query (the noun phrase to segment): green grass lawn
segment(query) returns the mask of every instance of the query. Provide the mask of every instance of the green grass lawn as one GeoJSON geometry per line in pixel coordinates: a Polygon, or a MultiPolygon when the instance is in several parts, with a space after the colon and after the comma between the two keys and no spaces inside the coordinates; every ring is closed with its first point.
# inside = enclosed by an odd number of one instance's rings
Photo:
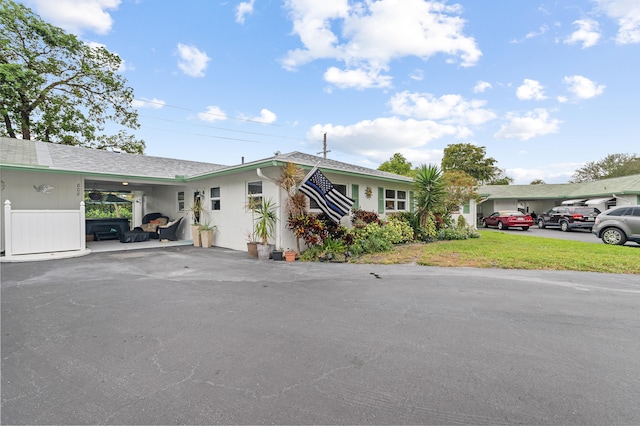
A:
{"type": "Polygon", "coordinates": [[[395,247],[392,252],[364,256],[356,260],[357,263],[380,263],[385,264],[408,263],[431,266],[543,270],[568,270],[609,273],[640,274],[640,246],[633,244],[618,246],[515,235],[504,233],[479,231],[482,238],[456,241],[443,241],[426,244],[410,244],[395,247]]]}

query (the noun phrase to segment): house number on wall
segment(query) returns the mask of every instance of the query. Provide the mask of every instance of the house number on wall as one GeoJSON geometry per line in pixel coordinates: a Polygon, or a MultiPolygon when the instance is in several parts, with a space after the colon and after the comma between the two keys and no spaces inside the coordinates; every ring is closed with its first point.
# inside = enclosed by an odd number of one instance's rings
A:
{"type": "Polygon", "coordinates": [[[80,196],[81,194],[81,186],[79,182],[77,185],[77,196],[80,196]]]}

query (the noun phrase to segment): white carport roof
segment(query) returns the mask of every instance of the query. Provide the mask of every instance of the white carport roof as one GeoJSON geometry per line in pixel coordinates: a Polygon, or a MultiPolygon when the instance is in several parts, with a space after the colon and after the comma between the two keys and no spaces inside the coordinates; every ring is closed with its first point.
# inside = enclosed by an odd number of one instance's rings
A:
{"type": "Polygon", "coordinates": [[[587,200],[585,199],[571,199],[573,200],[568,200],[562,201],[562,205],[581,204],[585,202],[587,200]]]}
{"type": "Polygon", "coordinates": [[[589,205],[596,204],[601,204],[605,203],[609,201],[613,201],[615,199],[610,197],[609,197],[607,198],[599,198],[591,199],[586,201],[585,204],[589,205]]]}

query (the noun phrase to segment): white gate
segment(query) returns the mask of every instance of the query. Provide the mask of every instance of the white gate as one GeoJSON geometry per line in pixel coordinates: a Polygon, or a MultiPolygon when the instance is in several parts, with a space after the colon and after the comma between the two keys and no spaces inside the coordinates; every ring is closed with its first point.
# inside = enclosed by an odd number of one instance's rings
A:
{"type": "Polygon", "coordinates": [[[5,257],[16,255],[60,252],[65,251],[84,250],[86,245],[85,230],[85,204],[81,201],[79,210],[12,210],[10,201],[6,200],[4,205],[5,233],[5,257]]]}

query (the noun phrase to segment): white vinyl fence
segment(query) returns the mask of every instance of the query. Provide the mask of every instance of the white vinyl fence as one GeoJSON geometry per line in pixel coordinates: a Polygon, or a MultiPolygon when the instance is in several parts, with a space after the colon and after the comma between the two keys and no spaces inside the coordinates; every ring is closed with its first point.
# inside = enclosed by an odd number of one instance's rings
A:
{"type": "Polygon", "coordinates": [[[85,228],[85,204],[81,201],[79,210],[12,210],[10,201],[6,200],[4,204],[4,219],[5,257],[17,255],[60,252],[65,251],[84,250],[86,245],[85,228]]]}

